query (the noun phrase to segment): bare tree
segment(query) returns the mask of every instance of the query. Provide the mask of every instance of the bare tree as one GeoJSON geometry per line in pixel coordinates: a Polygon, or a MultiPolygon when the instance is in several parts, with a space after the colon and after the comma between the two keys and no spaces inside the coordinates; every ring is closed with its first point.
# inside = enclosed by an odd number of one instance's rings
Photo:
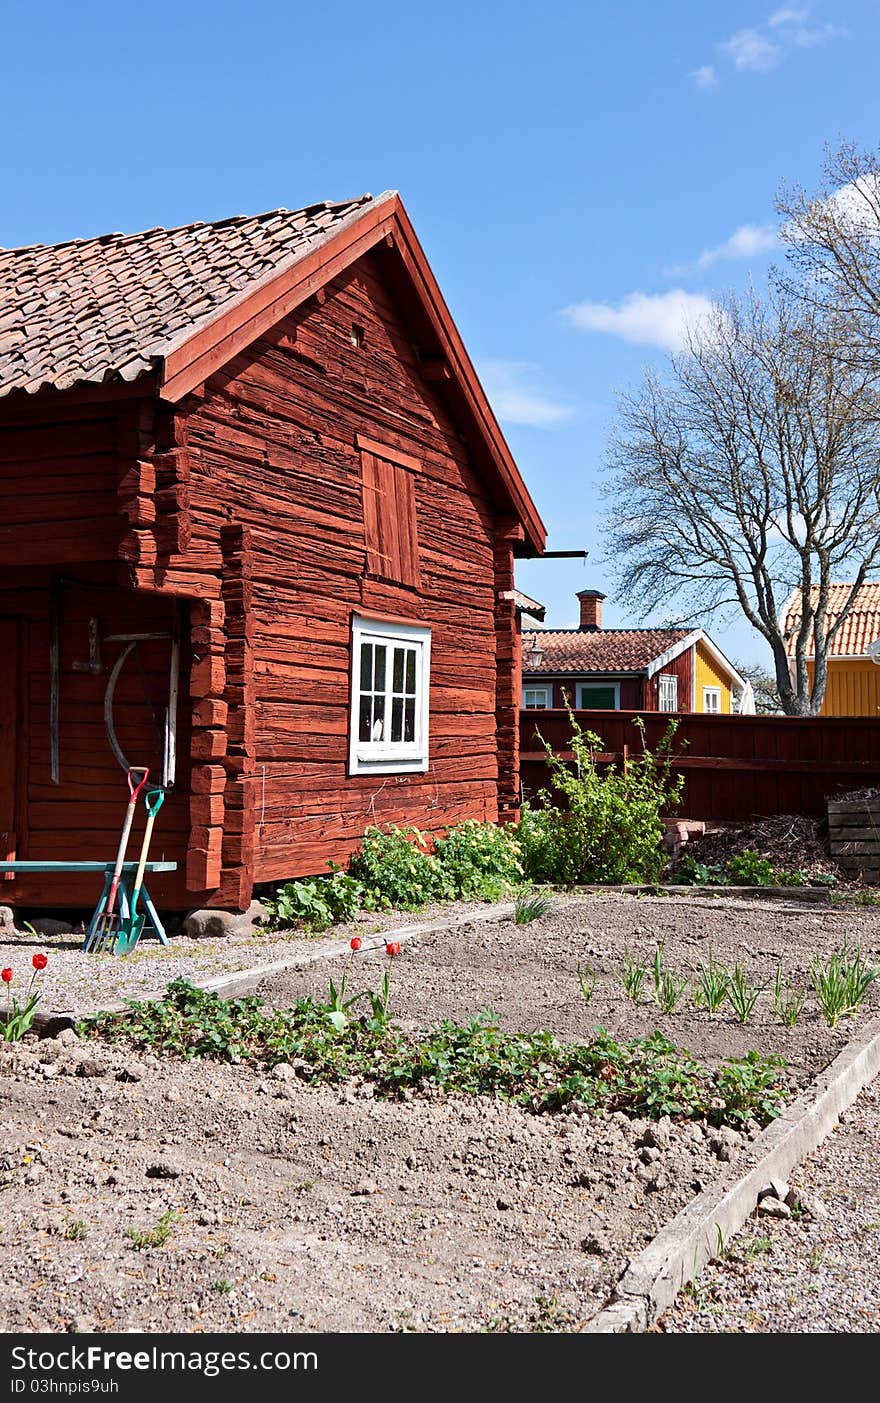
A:
{"type": "Polygon", "coordinates": [[[778,715],[782,709],[775,678],[760,664],[734,660],[734,666],[741,676],[751,683],[753,693],[756,715],[778,715]]]}
{"type": "Polygon", "coordinates": [[[826,146],[822,185],[814,194],[797,185],[781,187],[776,204],[782,220],[780,234],[796,278],[789,283],[790,290],[809,301],[834,305],[851,323],[858,333],[845,349],[851,354],[860,352],[880,361],[880,152],[861,150],[852,143],[843,143],[835,149],[826,146]]]}
{"type": "Polygon", "coordinates": [[[686,602],[689,618],[705,618],[736,605],[770,645],[781,706],[787,714],[816,714],[826,689],[828,647],[850,611],[858,587],[880,564],[880,404],[875,370],[840,354],[853,335],[848,317],[834,308],[807,304],[781,287],[765,301],[754,295],[719,306],[706,328],[691,336],[687,353],[671,359],[669,377],[647,375],[640,390],[622,398],[619,427],[611,446],[607,539],[624,595],[647,611],[673,600],[686,602]],[[801,605],[791,674],[780,610],[793,590],[801,605]],[[843,610],[828,619],[828,587],[844,578],[853,582],[843,610]],[[811,679],[807,658],[815,658],[811,679]]]}

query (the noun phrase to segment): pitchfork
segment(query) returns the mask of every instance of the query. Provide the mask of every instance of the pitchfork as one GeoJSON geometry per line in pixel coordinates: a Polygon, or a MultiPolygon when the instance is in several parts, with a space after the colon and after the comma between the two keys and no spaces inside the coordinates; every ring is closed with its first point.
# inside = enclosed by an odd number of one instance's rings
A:
{"type": "Polygon", "coordinates": [[[138,797],[147,782],[149,772],[147,768],[133,767],[127,771],[127,782],[130,796],[125,816],[110,889],[105,907],[96,920],[84,948],[89,953],[115,953],[117,940],[121,931],[121,918],[116,908],[118,890],[138,797]],[[136,775],[142,775],[140,782],[135,785],[136,775]]]}

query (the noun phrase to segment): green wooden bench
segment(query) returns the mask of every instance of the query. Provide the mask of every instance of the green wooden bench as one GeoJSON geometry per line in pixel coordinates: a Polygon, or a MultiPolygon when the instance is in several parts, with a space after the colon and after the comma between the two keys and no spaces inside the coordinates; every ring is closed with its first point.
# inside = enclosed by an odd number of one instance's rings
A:
{"type": "MultiPolygon", "coordinates": [[[[115,866],[115,862],[88,861],[76,862],[35,860],[31,861],[2,861],[2,871],[12,873],[65,873],[69,874],[104,873],[103,892],[92,916],[82,949],[87,948],[98,919],[105,910],[115,866]]],[[[118,889],[119,912],[127,921],[131,908],[131,890],[138,863],[133,861],[124,863],[118,889]]],[[[147,923],[162,945],[168,946],[168,939],[163,924],[144,884],[139,897],[147,916],[147,923]]],[[[144,873],[163,873],[177,871],[177,863],[173,861],[147,861],[144,873]]]]}

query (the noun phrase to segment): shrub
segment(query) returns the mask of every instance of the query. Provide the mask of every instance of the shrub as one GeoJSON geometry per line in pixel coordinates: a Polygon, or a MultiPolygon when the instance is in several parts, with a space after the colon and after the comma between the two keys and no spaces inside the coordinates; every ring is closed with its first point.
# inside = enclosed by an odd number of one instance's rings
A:
{"type": "Polygon", "coordinates": [[[363,885],[363,905],[370,910],[397,908],[404,909],[418,909],[434,900],[451,899],[455,894],[438,857],[429,851],[427,837],[414,827],[402,828],[394,826],[387,829],[371,826],[366,832],[359,848],[350,861],[349,873],[363,885]]]}
{"type": "Polygon", "coordinates": [[[685,854],[681,859],[675,871],[672,879],[674,883],[686,885],[725,885],[729,880],[721,864],[706,864],[699,861],[690,854],[685,854]]]}
{"type": "Polygon", "coordinates": [[[332,875],[288,882],[278,889],[274,897],[264,900],[267,916],[267,924],[276,929],[299,924],[310,930],[322,931],[337,923],[352,920],[360,908],[363,898],[363,888],[359,881],[341,871],[336,865],[331,863],[332,875]]]}
{"type": "Polygon", "coordinates": [[[503,896],[522,879],[521,845],[515,828],[471,820],[462,823],[451,829],[445,837],[436,839],[434,851],[441,865],[444,877],[454,896],[463,898],[493,900],[503,896]]]}
{"type": "Polygon", "coordinates": [[[753,850],[747,849],[742,854],[729,858],[726,865],[731,880],[734,884],[760,887],[776,885],[777,873],[772,863],[753,850]]]}
{"type": "Polygon", "coordinates": [[[633,724],[640,729],[642,750],[621,767],[610,765],[600,773],[594,757],[602,744],[600,736],[581,727],[569,709],[575,767],[555,754],[545,741],[551,788],[540,791],[541,809],[525,808],[520,830],[526,874],[535,881],[564,884],[583,883],[627,883],[657,880],[665,860],[660,846],[664,833],[661,813],[676,808],[684,777],[671,778],[671,745],[678,723],[671,721],[655,756],[644,743],[644,722],[638,717],[633,724]]]}

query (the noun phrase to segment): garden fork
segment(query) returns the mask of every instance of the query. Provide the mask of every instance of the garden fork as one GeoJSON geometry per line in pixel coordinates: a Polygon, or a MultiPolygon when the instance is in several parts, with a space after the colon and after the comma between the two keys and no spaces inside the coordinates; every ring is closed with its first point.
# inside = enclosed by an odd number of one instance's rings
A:
{"type": "Polygon", "coordinates": [[[126,811],[110,889],[105,907],[96,920],[84,948],[89,953],[115,952],[117,939],[120,933],[121,921],[116,905],[119,886],[138,796],[146,784],[149,772],[147,768],[132,768],[127,771],[127,782],[130,796],[126,811]],[[141,775],[140,783],[135,784],[135,777],[141,775]]]}

